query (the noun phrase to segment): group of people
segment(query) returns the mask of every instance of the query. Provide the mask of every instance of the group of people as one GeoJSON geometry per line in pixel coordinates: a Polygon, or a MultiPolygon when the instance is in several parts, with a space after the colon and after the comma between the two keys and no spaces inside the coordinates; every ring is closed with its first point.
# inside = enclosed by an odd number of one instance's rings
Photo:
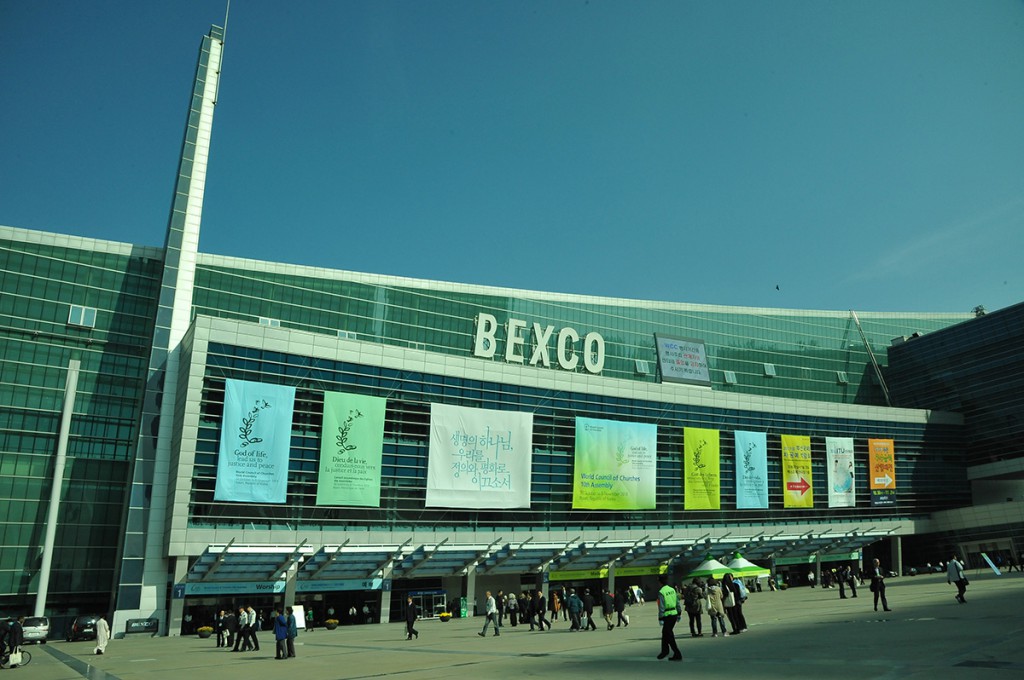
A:
{"type": "Polygon", "coordinates": [[[236,652],[259,651],[260,647],[257,632],[262,628],[262,620],[251,605],[238,607],[237,614],[224,610],[220,610],[215,618],[214,625],[217,637],[217,647],[231,648],[230,651],[236,652]]]}
{"type": "Polygon", "coordinates": [[[748,630],[742,607],[750,593],[742,581],[727,573],[719,580],[710,575],[706,582],[697,577],[681,591],[669,583],[666,575],[659,576],[659,621],[662,627],[661,648],[657,658],[680,661],[682,656],[675,639],[674,628],[685,610],[688,616],[691,637],[703,637],[703,616],[705,612],[709,615],[712,627],[712,637],[738,635],[748,630]],[[732,631],[727,630],[726,619],[732,631]]]}
{"type": "Polygon", "coordinates": [[[531,630],[551,630],[552,621],[562,620],[570,623],[569,632],[597,631],[595,608],[599,607],[607,630],[629,625],[629,616],[625,612],[627,601],[641,603],[640,599],[631,598],[625,589],[614,592],[604,588],[597,599],[589,588],[577,589],[560,587],[551,590],[548,598],[541,590],[507,595],[499,590],[496,595],[487,590],[485,597],[485,623],[478,635],[486,636],[487,630],[493,626],[493,636],[498,636],[507,618],[509,626],[529,625],[531,630]]]}
{"type": "MultiPolygon", "coordinates": [[[[238,607],[237,614],[230,611],[220,610],[215,618],[214,624],[218,648],[229,648],[233,652],[259,651],[260,647],[257,632],[262,629],[262,619],[251,605],[238,607]]],[[[274,610],[271,614],[271,623],[275,638],[277,659],[295,658],[294,641],[298,634],[297,621],[292,607],[286,607],[284,611],[274,610]]]]}
{"type": "Polygon", "coordinates": [[[733,574],[725,574],[720,581],[712,576],[705,581],[696,578],[682,589],[681,596],[683,609],[688,615],[691,637],[703,637],[703,616],[706,612],[710,616],[713,637],[736,635],[746,631],[747,625],[743,609],[743,604],[749,595],[749,591],[741,579],[734,578],[733,574]]]}

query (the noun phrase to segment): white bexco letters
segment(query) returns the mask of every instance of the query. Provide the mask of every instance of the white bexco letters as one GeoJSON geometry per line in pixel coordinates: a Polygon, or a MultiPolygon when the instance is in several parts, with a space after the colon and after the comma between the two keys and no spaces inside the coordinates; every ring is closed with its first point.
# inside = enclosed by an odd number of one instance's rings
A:
{"type": "MultiPolygon", "coordinates": [[[[492,314],[481,313],[477,316],[474,355],[483,358],[493,358],[497,350],[496,334],[499,328],[497,320],[492,314]]],[[[527,320],[509,318],[506,325],[505,350],[505,361],[512,363],[526,363],[524,350],[527,341],[523,334],[528,326],[527,320]]],[[[567,326],[558,331],[556,350],[558,365],[565,370],[575,370],[579,363],[579,353],[575,349],[581,338],[576,330],[567,326]]],[[[582,352],[584,368],[593,375],[602,372],[605,358],[605,346],[603,337],[598,332],[590,332],[583,339],[582,352]]],[[[532,322],[532,335],[533,348],[528,365],[535,366],[540,364],[550,368],[549,342],[555,328],[552,324],[543,328],[538,322],[532,322]]]]}

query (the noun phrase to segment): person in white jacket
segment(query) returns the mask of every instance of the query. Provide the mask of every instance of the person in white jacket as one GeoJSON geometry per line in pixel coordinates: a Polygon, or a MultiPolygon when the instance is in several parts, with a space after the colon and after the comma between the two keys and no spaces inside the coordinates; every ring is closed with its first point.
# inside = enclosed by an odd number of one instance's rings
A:
{"type": "Polygon", "coordinates": [[[962,604],[966,602],[964,595],[968,584],[968,581],[965,574],[963,564],[958,560],[955,554],[947,564],[947,582],[957,586],[958,592],[955,598],[962,604]]]}

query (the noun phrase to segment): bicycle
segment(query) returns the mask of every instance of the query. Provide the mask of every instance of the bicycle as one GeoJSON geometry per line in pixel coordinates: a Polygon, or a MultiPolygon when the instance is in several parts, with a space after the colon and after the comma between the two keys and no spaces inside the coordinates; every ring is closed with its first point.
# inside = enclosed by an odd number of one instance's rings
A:
{"type": "MultiPolygon", "coordinates": [[[[21,652],[21,662],[14,667],[23,667],[28,665],[32,659],[31,653],[22,649],[21,652]]],[[[10,661],[10,653],[5,653],[0,661],[0,666],[4,669],[12,668],[10,661]]]]}

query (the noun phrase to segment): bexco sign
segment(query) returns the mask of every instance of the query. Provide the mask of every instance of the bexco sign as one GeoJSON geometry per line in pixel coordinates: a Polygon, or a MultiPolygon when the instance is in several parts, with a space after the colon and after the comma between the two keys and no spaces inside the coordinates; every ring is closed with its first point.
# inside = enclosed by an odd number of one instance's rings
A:
{"type": "MultiPolygon", "coordinates": [[[[530,328],[525,320],[509,318],[504,327],[505,339],[505,358],[506,362],[526,364],[526,334],[531,336],[533,350],[530,356],[529,365],[551,367],[550,345],[555,329],[554,325],[543,327],[535,321],[530,328]]],[[[584,367],[589,373],[598,374],[602,371],[605,358],[605,345],[603,337],[598,332],[590,332],[583,338],[581,352],[576,349],[581,337],[576,330],[570,327],[563,327],[557,334],[554,349],[559,367],[565,370],[576,370],[582,354],[584,367]]],[[[497,348],[496,336],[500,327],[495,317],[490,314],[482,313],[477,316],[474,349],[474,356],[485,358],[494,358],[497,348]]]]}

